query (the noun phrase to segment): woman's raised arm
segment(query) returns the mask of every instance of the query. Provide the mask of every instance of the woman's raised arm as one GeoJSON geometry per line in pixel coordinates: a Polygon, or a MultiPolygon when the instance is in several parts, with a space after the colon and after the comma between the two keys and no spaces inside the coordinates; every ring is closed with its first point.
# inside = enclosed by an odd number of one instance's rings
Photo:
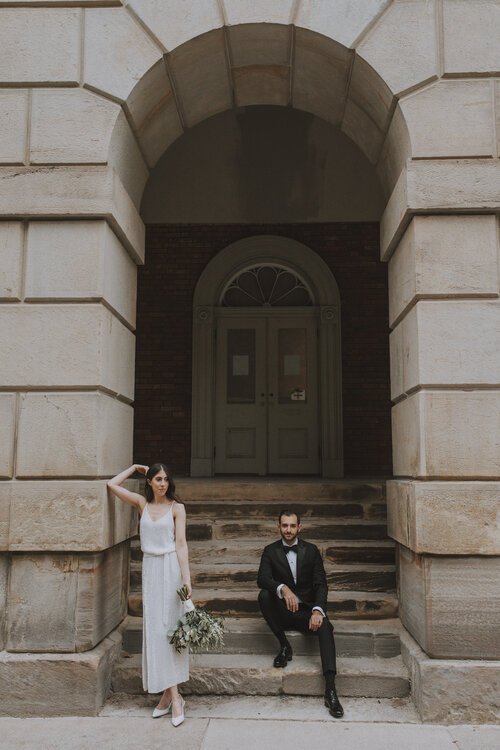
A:
{"type": "Polygon", "coordinates": [[[124,481],[137,471],[141,473],[146,474],[148,470],[147,466],[135,464],[123,471],[107,482],[107,486],[111,492],[124,502],[137,508],[142,512],[146,503],[146,501],[144,497],[138,493],[132,492],[121,486],[124,481]]]}

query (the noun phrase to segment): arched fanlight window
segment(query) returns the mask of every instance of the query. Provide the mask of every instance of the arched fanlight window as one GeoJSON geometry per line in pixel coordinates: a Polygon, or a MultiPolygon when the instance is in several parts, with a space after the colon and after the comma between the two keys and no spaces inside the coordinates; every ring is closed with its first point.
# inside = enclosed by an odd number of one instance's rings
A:
{"type": "Polygon", "coordinates": [[[299,276],[289,269],[276,265],[260,265],[245,269],[233,278],[226,287],[221,297],[221,303],[222,307],[297,306],[310,306],[314,304],[310,290],[299,276]]]}

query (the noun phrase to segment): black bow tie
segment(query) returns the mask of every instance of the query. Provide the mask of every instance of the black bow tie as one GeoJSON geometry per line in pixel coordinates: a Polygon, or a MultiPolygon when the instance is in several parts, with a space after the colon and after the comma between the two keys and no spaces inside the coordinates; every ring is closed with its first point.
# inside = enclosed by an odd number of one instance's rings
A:
{"type": "Polygon", "coordinates": [[[297,553],[297,545],[289,546],[287,545],[283,545],[283,548],[285,552],[285,554],[288,554],[290,552],[294,552],[296,555],[297,553]]]}

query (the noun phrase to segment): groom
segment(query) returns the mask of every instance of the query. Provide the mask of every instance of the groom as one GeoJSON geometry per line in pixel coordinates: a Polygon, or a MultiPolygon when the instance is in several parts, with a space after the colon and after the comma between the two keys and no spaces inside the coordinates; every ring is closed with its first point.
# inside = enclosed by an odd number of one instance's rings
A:
{"type": "Polygon", "coordinates": [[[283,668],[292,660],[292,648],[285,634],[285,630],[294,630],[318,636],[323,673],[325,678],[325,704],[334,718],[341,718],[344,712],[335,691],[336,659],[333,627],[326,615],[328,587],[322,559],[317,546],[298,538],[301,528],[299,514],[291,510],[285,510],[280,513],[278,523],[281,539],[264,548],[258,573],[257,584],[260,589],[259,604],[266,622],[279,641],[280,649],[274,660],[274,667],[283,668]]]}

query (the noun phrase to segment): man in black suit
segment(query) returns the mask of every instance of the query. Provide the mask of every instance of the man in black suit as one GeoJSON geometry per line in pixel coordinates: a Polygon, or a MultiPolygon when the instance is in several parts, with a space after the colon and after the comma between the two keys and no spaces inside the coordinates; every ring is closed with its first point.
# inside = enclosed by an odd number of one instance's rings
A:
{"type": "Polygon", "coordinates": [[[259,604],[264,618],[279,642],[281,648],[274,660],[274,667],[284,668],[293,656],[292,648],[285,634],[285,630],[295,630],[308,634],[315,634],[318,638],[323,672],[325,679],[325,704],[333,717],[340,718],[344,712],[335,690],[336,658],[333,628],[326,614],[328,589],[323,562],[319,550],[315,545],[298,538],[301,528],[299,515],[293,510],[285,510],[280,513],[278,523],[281,539],[265,547],[262,555],[256,584],[260,587],[259,604]]]}

